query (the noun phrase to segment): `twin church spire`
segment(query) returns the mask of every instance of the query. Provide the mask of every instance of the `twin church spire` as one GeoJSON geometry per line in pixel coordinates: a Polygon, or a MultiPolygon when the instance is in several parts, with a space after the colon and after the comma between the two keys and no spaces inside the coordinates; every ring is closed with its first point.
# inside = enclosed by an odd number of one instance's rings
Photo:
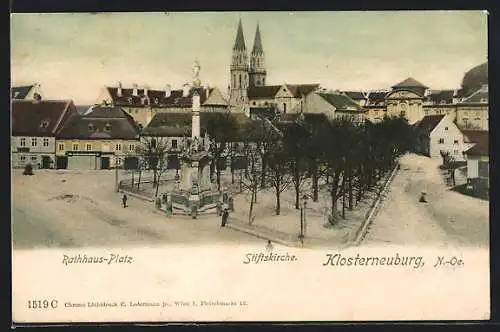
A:
{"type": "Polygon", "coordinates": [[[264,54],[261,37],[259,25],[257,25],[253,47],[249,62],[245,43],[242,23],[240,18],[238,25],[236,37],[233,49],[232,63],[230,69],[231,78],[230,87],[230,101],[232,105],[248,103],[248,87],[265,86],[266,76],[266,72],[264,60],[264,54]]]}

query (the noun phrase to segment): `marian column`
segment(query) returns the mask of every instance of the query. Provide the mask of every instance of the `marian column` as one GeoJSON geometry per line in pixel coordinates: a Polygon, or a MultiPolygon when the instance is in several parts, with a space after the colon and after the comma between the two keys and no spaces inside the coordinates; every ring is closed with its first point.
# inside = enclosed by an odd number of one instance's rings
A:
{"type": "Polygon", "coordinates": [[[201,82],[199,76],[200,67],[197,61],[194,62],[193,69],[194,77],[193,81],[193,85],[194,91],[192,99],[192,139],[194,143],[195,138],[199,142],[201,138],[200,133],[200,97],[199,93],[197,89],[201,86],[201,82]]]}

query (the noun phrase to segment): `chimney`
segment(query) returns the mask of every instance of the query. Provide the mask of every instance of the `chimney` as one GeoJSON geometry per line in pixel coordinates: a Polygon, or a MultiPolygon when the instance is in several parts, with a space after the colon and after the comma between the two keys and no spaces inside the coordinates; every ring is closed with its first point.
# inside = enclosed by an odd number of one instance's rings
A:
{"type": "Polygon", "coordinates": [[[118,86],[117,95],[118,97],[122,97],[122,86],[121,82],[118,82],[118,86]]]}
{"type": "Polygon", "coordinates": [[[148,86],[144,86],[144,93],[143,91],[144,96],[148,97],[148,86]]]}
{"type": "Polygon", "coordinates": [[[205,88],[206,95],[206,99],[208,99],[210,94],[210,89],[207,85],[205,88]]]}
{"type": "Polygon", "coordinates": [[[138,88],[137,84],[133,84],[133,96],[138,96],[138,88]]]}
{"type": "Polygon", "coordinates": [[[183,97],[188,97],[189,95],[190,90],[190,86],[187,84],[186,83],[183,87],[183,97]]]}
{"type": "Polygon", "coordinates": [[[167,84],[165,88],[165,98],[169,98],[171,95],[171,85],[169,84],[167,84]]]}

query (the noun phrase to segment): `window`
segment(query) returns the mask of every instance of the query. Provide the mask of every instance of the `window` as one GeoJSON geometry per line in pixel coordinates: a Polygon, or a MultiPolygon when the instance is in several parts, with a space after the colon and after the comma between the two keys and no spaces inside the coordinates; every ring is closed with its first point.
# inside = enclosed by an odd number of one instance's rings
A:
{"type": "Polygon", "coordinates": [[[24,162],[26,160],[26,156],[22,155],[19,157],[21,162],[24,162]]]}
{"type": "Polygon", "coordinates": [[[456,149],[452,152],[456,155],[460,154],[459,153],[459,150],[456,150],[456,149]]]}
{"type": "Polygon", "coordinates": [[[122,163],[122,158],[119,157],[119,159],[118,157],[116,161],[117,165],[121,165],[122,163]]]}
{"type": "Polygon", "coordinates": [[[110,123],[106,123],[105,126],[105,128],[104,128],[106,132],[110,132],[111,130],[111,125],[110,123]]]}
{"type": "Polygon", "coordinates": [[[287,106],[285,102],[283,105],[283,112],[286,113],[286,106],[287,106]]]}
{"type": "Polygon", "coordinates": [[[441,100],[440,103],[442,104],[446,104],[446,100],[441,100]]]}
{"type": "Polygon", "coordinates": [[[171,145],[172,149],[176,149],[178,148],[177,141],[176,139],[173,139],[171,145]]]}
{"type": "Polygon", "coordinates": [[[43,145],[44,147],[48,147],[49,145],[49,139],[47,138],[43,138],[43,145]]]}
{"type": "Polygon", "coordinates": [[[446,132],[448,129],[448,127],[445,127],[446,132]]]}
{"type": "Polygon", "coordinates": [[[95,129],[93,124],[89,124],[88,127],[89,131],[93,132],[94,130],[95,129]]]}
{"type": "Polygon", "coordinates": [[[37,145],[37,139],[36,138],[32,138],[31,145],[32,147],[36,147],[37,145]]]}
{"type": "Polygon", "coordinates": [[[129,151],[134,152],[135,150],[135,145],[133,144],[129,144],[129,151]]]}
{"type": "Polygon", "coordinates": [[[92,149],[92,144],[86,144],[86,149],[87,151],[91,151],[92,149]]]}
{"type": "Polygon", "coordinates": [[[444,138],[440,138],[438,142],[440,144],[444,144],[444,138]]]}
{"type": "Polygon", "coordinates": [[[489,101],[485,98],[483,98],[479,101],[482,103],[486,103],[489,101]]]}
{"type": "Polygon", "coordinates": [[[73,151],[75,151],[79,150],[79,146],[78,143],[73,143],[73,151]]]}
{"type": "Polygon", "coordinates": [[[121,144],[116,144],[115,147],[116,152],[117,151],[121,151],[121,144]]]}
{"type": "Polygon", "coordinates": [[[21,147],[25,147],[26,145],[26,139],[25,138],[21,138],[20,141],[20,145],[21,147]]]}
{"type": "Polygon", "coordinates": [[[256,104],[255,100],[253,103],[254,107],[256,104]]]}
{"type": "Polygon", "coordinates": [[[60,151],[64,151],[65,147],[64,143],[59,143],[58,146],[58,150],[60,151]]]}
{"type": "Polygon", "coordinates": [[[32,162],[36,162],[37,160],[37,156],[31,156],[31,160],[32,162]]]}
{"type": "Polygon", "coordinates": [[[42,121],[40,124],[40,128],[44,129],[48,127],[49,121],[42,121]]]}
{"type": "Polygon", "coordinates": [[[454,140],[454,144],[458,144],[459,141],[458,140],[454,140]]]}

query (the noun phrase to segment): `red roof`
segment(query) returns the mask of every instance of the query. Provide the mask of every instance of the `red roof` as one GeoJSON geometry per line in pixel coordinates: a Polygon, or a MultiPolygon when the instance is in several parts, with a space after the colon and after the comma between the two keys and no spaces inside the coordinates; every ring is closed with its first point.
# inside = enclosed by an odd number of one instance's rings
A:
{"type": "Polygon", "coordinates": [[[476,144],[472,147],[465,151],[465,154],[471,156],[488,156],[489,154],[488,140],[489,140],[488,136],[486,131],[486,134],[481,134],[476,136],[476,140],[477,140],[476,144]]]}
{"type": "Polygon", "coordinates": [[[12,136],[52,136],[62,129],[63,125],[74,115],[76,115],[76,109],[72,101],[68,100],[51,101],[45,100],[39,101],[13,100],[12,105],[12,136]]]}

